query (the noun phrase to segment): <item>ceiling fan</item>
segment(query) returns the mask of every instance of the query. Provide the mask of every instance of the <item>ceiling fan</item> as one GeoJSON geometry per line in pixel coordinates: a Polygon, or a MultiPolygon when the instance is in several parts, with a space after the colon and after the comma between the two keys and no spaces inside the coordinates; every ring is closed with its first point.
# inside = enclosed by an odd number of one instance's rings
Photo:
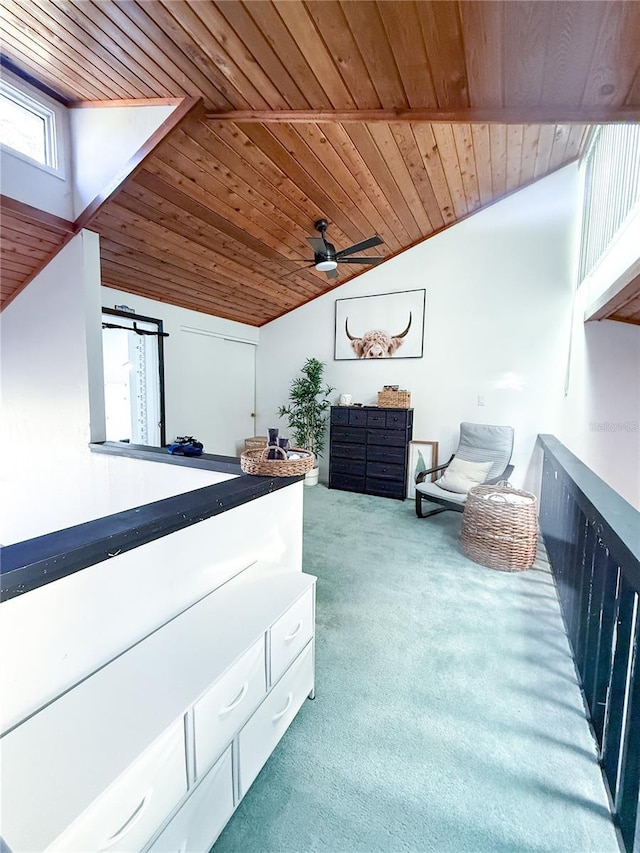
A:
{"type": "Polygon", "coordinates": [[[338,274],[336,270],[338,263],[359,264],[377,264],[385,259],[379,256],[357,257],[352,257],[355,253],[363,251],[377,245],[384,244],[382,238],[376,235],[342,250],[336,251],[334,245],[326,240],[327,220],[321,219],[314,223],[315,229],[320,233],[321,237],[308,237],[307,240],[313,249],[314,253],[314,260],[308,266],[315,266],[316,270],[325,272],[328,278],[335,278],[338,274]]]}

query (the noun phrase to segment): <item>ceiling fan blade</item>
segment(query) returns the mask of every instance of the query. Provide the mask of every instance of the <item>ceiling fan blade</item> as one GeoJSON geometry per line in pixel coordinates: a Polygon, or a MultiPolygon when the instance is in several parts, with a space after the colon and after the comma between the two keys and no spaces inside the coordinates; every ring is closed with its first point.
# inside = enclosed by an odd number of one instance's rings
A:
{"type": "Polygon", "coordinates": [[[306,239],[313,249],[316,254],[326,254],[326,250],[327,251],[325,242],[323,238],[307,237],[306,239]]]}
{"type": "Polygon", "coordinates": [[[367,249],[377,245],[383,244],[385,242],[377,235],[370,238],[345,249],[338,251],[336,255],[338,259],[367,249]]]}
{"type": "Polygon", "coordinates": [[[339,275],[336,269],[333,270],[330,270],[326,271],[326,274],[327,278],[335,278],[339,275]]]}
{"type": "Polygon", "coordinates": [[[385,260],[383,257],[359,257],[353,258],[349,257],[343,258],[338,256],[336,260],[340,263],[363,264],[377,264],[385,260]]]}
{"type": "Polygon", "coordinates": [[[287,277],[294,274],[302,272],[307,269],[311,267],[315,266],[315,261],[311,261],[313,262],[303,264],[299,268],[291,270],[289,272],[282,274],[281,278],[287,277]]]}

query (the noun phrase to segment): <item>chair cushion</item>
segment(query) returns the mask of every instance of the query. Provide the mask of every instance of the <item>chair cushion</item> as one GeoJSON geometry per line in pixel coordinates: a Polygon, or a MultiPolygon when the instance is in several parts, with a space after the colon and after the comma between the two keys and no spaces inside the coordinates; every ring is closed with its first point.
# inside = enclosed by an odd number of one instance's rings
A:
{"type": "Polygon", "coordinates": [[[446,501],[447,503],[463,505],[467,499],[467,493],[456,493],[444,490],[437,486],[435,482],[424,482],[416,485],[416,491],[421,493],[427,499],[439,501],[446,501]]]}
{"type": "Polygon", "coordinates": [[[474,462],[484,462],[492,460],[493,466],[487,479],[492,479],[502,475],[512,455],[514,436],[514,431],[512,427],[462,422],[460,426],[460,438],[459,445],[455,453],[456,458],[474,462]]]}
{"type": "Polygon", "coordinates": [[[447,491],[456,493],[465,494],[474,486],[483,483],[493,465],[493,461],[483,462],[469,461],[454,457],[442,476],[436,480],[436,485],[447,491]]]}

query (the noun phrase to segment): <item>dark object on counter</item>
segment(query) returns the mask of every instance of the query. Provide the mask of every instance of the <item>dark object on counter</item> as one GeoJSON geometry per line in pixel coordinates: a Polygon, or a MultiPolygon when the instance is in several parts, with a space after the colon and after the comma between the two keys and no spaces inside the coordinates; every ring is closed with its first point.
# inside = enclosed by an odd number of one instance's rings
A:
{"type": "Polygon", "coordinates": [[[177,437],[174,443],[168,446],[167,452],[174,455],[195,456],[200,456],[203,452],[203,444],[193,437],[191,436],[186,436],[182,437],[177,437]]]}
{"type": "MultiPolygon", "coordinates": [[[[268,443],[270,447],[278,447],[279,441],[279,428],[268,428],[269,439],[268,443]]],[[[274,460],[278,458],[279,454],[274,450],[269,450],[268,457],[269,459],[274,460]]]]}

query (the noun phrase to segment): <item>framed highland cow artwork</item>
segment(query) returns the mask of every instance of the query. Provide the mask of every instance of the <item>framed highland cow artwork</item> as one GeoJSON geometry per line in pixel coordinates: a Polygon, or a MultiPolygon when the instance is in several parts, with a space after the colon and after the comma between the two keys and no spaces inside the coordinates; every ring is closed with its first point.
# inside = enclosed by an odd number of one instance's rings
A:
{"type": "Polygon", "coordinates": [[[423,351],[426,289],[422,289],[368,296],[340,299],[336,300],[335,319],[335,360],[361,360],[387,358],[422,358],[423,351]]]}

